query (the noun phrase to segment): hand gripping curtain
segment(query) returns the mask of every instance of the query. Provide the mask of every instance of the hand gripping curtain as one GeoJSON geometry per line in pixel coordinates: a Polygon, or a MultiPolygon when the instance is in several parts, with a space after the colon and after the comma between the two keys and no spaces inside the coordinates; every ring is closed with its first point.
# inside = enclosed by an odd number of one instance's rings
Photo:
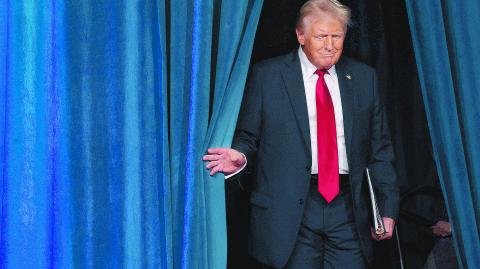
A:
{"type": "Polygon", "coordinates": [[[424,1],[406,0],[417,65],[437,169],[444,195],[450,220],[453,228],[453,236],[459,264],[461,268],[480,268],[480,131],[480,77],[477,73],[480,69],[480,36],[480,1],[430,0],[424,1]]]}
{"type": "Polygon", "coordinates": [[[170,85],[170,129],[171,167],[173,191],[173,237],[175,268],[226,268],[226,242],[224,180],[223,175],[210,177],[201,158],[208,147],[221,147],[230,146],[242,97],[252,49],[254,37],[263,1],[258,0],[242,1],[234,1],[195,0],[193,1],[171,1],[170,6],[170,48],[168,53],[170,65],[169,81],[170,85]]]}

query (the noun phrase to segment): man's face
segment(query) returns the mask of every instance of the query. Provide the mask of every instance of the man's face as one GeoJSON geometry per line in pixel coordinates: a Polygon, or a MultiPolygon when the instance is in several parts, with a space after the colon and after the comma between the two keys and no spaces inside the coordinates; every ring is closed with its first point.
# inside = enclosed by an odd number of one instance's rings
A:
{"type": "Polygon", "coordinates": [[[296,28],[297,39],[310,62],[315,65],[319,69],[328,69],[337,63],[341,55],[343,48],[343,43],[345,38],[346,28],[342,22],[334,17],[330,16],[314,17],[316,16],[309,16],[304,19],[302,28],[296,28]]]}

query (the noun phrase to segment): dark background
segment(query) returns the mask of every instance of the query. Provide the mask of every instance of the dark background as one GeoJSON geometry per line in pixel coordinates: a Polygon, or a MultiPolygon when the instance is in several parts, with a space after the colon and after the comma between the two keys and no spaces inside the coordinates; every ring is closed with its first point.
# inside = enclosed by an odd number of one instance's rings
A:
{"type": "MultiPolygon", "coordinates": [[[[395,148],[397,169],[401,194],[424,185],[438,187],[437,178],[431,152],[431,148],[417,72],[405,4],[403,0],[351,0],[341,2],[352,9],[352,24],[348,31],[344,47],[344,54],[362,61],[376,68],[387,110],[390,128],[395,148]]],[[[298,11],[305,0],[265,0],[257,31],[252,58],[252,64],[265,59],[290,52],[299,48],[295,34],[295,27],[298,11]]],[[[246,176],[227,181],[226,188],[228,243],[228,268],[255,268],[254,262],[247,255],[249,194],[250,179],[246,176]]],[[[400,217],[399,224],[400,241],[406,268],[421,268],[433,243],[433,238],[428,232],[407,219],[400,217]]],[[[375,268],[400,268],[394,239],[387,242],[375,243],[375,268]]],[[[439,203],[424,201],[404,203],[404,206],[423,215],[429,215],[430,209],[439,203]]],[[[439,216],[425,216],[432,220],[439,216]]]]}

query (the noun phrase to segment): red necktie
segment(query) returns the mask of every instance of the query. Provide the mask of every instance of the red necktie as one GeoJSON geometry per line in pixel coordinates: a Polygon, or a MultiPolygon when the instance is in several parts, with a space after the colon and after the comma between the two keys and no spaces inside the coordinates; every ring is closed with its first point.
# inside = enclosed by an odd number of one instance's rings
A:
{"type": "Polygon", "coordinates": [[[329,91],[325,82],[324,75],[329,71],[325,70],[318,70],[315,72],[319,77],[316,84],[316,101],[317,123],[317,137],[318,159],[318,189],[321,195],[325,198],[328,203],[334,199],[339,192],[339,176],[337,142],[336,131],[334,108],[332,100],[329,91]]]}

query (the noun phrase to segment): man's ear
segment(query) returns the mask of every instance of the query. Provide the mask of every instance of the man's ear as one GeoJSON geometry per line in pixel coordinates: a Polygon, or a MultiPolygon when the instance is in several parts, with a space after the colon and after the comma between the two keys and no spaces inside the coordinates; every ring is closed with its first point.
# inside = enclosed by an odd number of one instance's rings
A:
{"type": "Polygon", "coordinates": [[[297,39],[299,43],[299,44],[303,46],[305,42],[305,38],[304,31],[302,29],[296,28],[296,33],[297,39]]]}

